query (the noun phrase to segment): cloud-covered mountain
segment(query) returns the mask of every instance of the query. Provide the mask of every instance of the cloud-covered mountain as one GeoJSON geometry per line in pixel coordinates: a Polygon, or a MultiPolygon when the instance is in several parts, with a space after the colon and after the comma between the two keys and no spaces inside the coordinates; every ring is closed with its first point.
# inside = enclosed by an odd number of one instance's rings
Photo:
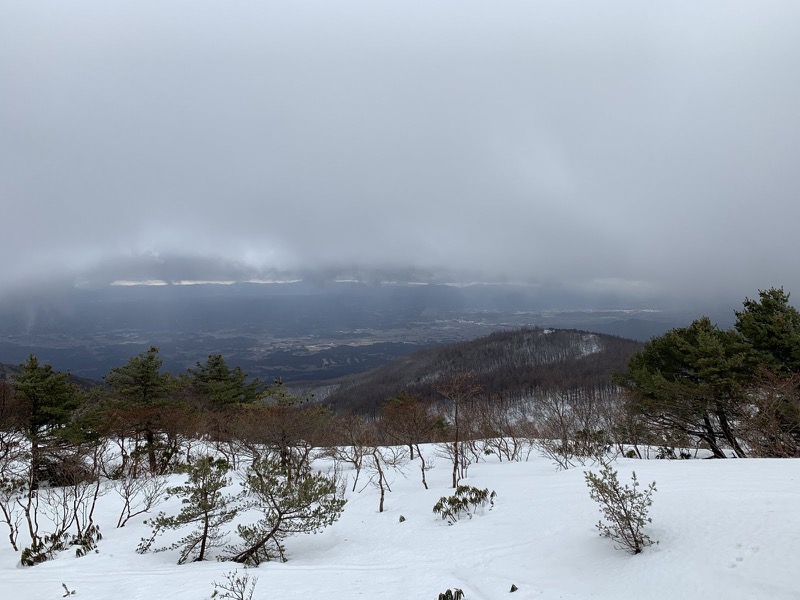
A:
{"type": "Polygon", "coordinates": [[[428,274],[424,281],[514,281],[593,294],[731,301],[776,284],[800,290],[793,243],[799,212],[800,173],[794,164],[800,151],[800,80],[792,75],[800,68],[800,5],[789,2],[754,3],[681,0],[666,5],[619,0],[579,7],[556,0],[504,2],[502,6],[474,1],[413,2],[238,2],[235,6],[142,0],[124,5],[48,0],[0,7],[0,78],[10,92],[0,95],[0,277],[4,296],[14,289],[60,279],[71,285],[137,279],[237,281],[294,274],[303,278],[378,273],[428,274]]]}

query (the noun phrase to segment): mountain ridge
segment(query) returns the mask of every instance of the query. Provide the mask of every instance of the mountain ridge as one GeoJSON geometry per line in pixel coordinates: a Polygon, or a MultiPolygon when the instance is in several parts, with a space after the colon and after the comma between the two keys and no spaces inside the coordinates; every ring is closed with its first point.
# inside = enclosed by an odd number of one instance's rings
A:
{"type": "Polygon", "coordinates": [[[318,400],[339,410],[355,410],[359,412],[375,412],[386,399],[403,391],[425,398],[435,397],[437,385],[457,373],[472,372],[487,396],[516,399],[549,390],[589,389],[604,390],[612,388],[611,373],[625,369],[629,357],[644,346],[641,342],[607,334],[573,329],[534,328],[495,332],[472,340],[419,350],[392,360],[366,373],[339,379],[317,388],[318,400]]]}

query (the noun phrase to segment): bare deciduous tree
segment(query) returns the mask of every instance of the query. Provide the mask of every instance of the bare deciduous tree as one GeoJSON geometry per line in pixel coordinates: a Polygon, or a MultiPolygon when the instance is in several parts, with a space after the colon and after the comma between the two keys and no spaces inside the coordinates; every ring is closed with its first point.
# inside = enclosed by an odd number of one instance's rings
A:
{"type": "Polygon", "coordinates": [[[384,512],[386,491],[391,492],[391,474],[402,470],[408,456],[403,447],[374,445],[369,448],[366,456],[365,469],[370,474],[367,484],[375,487],[380,491],[379,512],[384,512]]]}
{"type": "Polygon", "coordinates": [[[596,394],[591,390],[579,389],[551,393],[537,399],[536,407],[540,449],[544,455],[554,461],[559,468],[566,469],[580,465],[593,464],[605,456],[611,448],[607,432],[600,428],[600,405],[596,394]]]}
{"type": "Polygon", "coordinates": [[[370,452],[370,445],[375,438],[375,425],[362,416],[350,414],[337,416],[332,425],[332,440],[334,444],[328,448],[327,453],[336,461],[340,461],[351,465],[355,473],[352,490],[356,490],[359,479],[366,455],[370,452]]]}
{"type": "Polygon", "coordinates": [[[751,402],[746,416],[740,426],[740,434],[753,456],[768,457],[800,457],[800,374],[779,374],[771,371],[762,373],[750,389],[748,395],[751,402]]]}
{"type": "Polygon", "coordinates": [[[437,391],[444,400],[452,429],[452,440],[449,444],[450,448],[445,449],[453,463],[452,482],[452,487],[456,488],[460,479],[464,476],[465,462],[464,449],[464,431],[465,425],[462,419],[462,415],[479,396],[482,390],[474,373],[466,372],[452,376],[437,387],[437,391]]]}
{"type": "Polygon", "coordinates": [[[423,402],[418,398],[403,392],[399,396],[388,399],[381,409],[380,429],[391,442],[404,444],[408,449],[410,460],[415,460],[415,456],[419,460],[423,486],[428,489],[425,472],[431,468],[420,447],[421,443],[433,441],[442,433],[443,417],[434,410],[431,405],[423,402]]]}

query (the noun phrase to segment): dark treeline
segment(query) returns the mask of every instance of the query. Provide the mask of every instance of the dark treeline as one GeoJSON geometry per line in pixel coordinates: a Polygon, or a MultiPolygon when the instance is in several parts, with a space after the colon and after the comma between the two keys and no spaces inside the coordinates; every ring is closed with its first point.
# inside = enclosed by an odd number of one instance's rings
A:
{"type": "Polygon", "coordinates": [[[642,351],[633,356],[626,370],[615,377],[615,381],[627,391],[626,414],[639,430],[662,437],[673,445],[683,445],[695,440],[721,459],[731,452],[737,457],[756,456],[800,457],[800,312],[789,304],[789,294],[782,289],[773,288],[759,292],[759,299],[745,299],[742,311],[735,311],[736,321],[732,329],[722,330],[704,316],[686,327],[674,329],[647,343],[642,351]]]}
{"type": "Polygon", "coordinates": [[[490,398],[519,399],[545,395],[552,391],[586,389],[607,389],[612,387],[611,373],[624,370],[629,358],[642,347],[642,343],[609,335],[573,330],[531,328],[499,332],[474,340],[424,350],[396,359],[369,373],[341,383],[336,391],[325,399],[325,403],[339,410],[348,410],[375,415],[387,397],[395,396],[403,390],[423,398],[436,399],[436,390],[442,383],[458,373],[469,372],[474,374],[485,395],[490,398]]]}

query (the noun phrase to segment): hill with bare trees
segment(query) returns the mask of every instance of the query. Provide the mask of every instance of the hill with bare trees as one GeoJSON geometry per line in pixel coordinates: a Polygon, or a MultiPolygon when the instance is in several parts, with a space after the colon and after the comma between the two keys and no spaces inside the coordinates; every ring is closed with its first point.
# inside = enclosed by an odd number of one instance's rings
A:
{"type": "Polygon", "coordinates": [[[565,329],[524,328],[519,330],[498,332],[470,341],[421,350],[393,360],[378,368],[362,375],[339,379],[321,391],[325,403],[337,409],[374,413],[386,398],[396,395],[403,390],[423,398],[435,396],[437,386],[457,373],[470,372],[474,374],[486,397],[521,398],[552,390],[605,389],[611,387],[611,373],[626,369],[628,357],[643,347],[640,342],[605,334],[565,329]]]}

